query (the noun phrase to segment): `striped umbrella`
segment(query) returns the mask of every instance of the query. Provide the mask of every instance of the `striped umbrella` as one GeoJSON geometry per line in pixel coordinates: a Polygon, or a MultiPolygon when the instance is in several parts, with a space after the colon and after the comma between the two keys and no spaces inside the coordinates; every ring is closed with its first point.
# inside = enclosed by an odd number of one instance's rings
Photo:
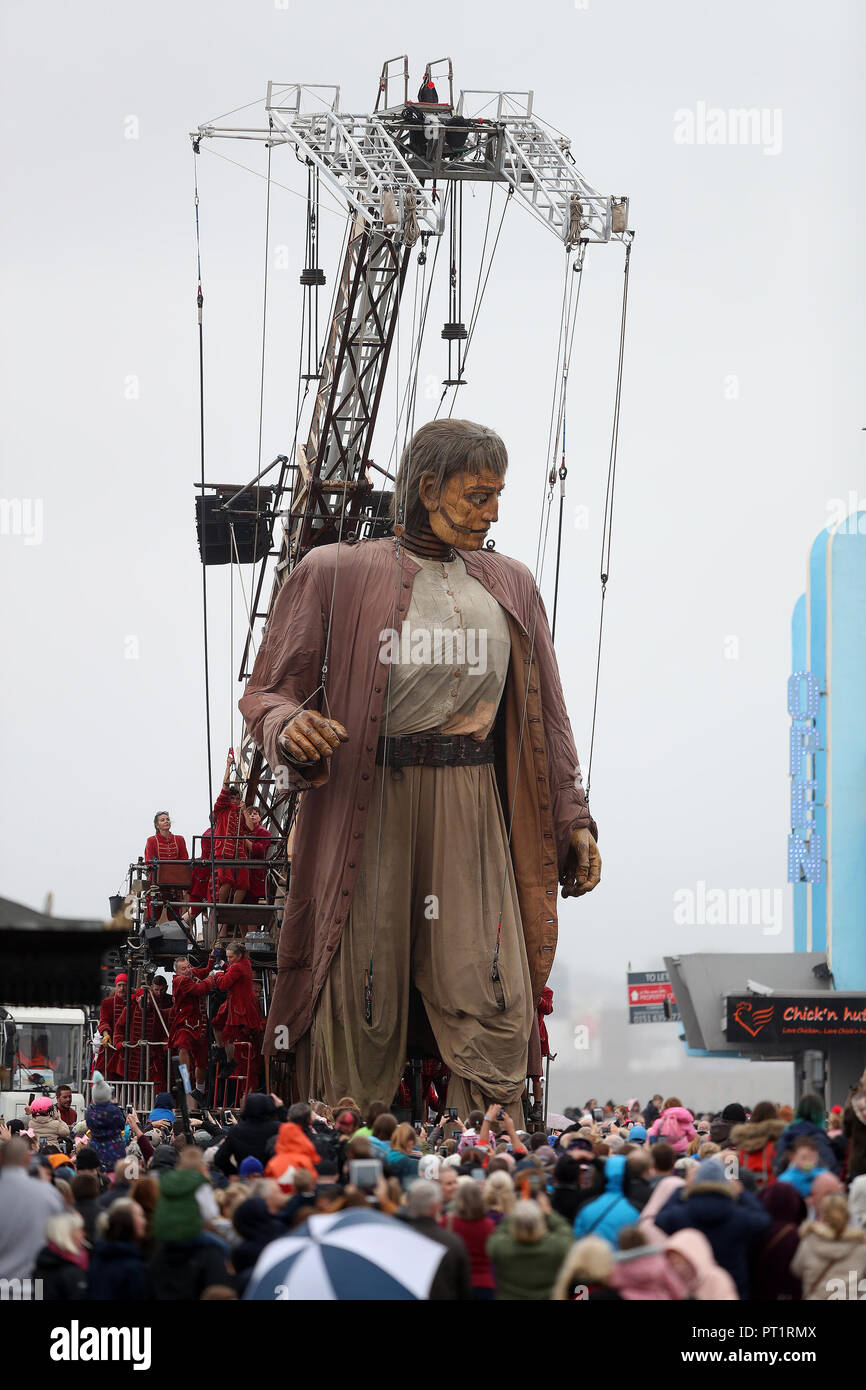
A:
{"type": "Polygon", "coordinates": [[[409,1223],[360,1206],[335,1213],[311,1216],[299,1232],[271,1242],[262,1252],[252,1273],[243,1298],[262,1301],[386,1301],[427,1299],[437,1270],[447,1251],[444,1246],[414,1231],[409,1223]]]}

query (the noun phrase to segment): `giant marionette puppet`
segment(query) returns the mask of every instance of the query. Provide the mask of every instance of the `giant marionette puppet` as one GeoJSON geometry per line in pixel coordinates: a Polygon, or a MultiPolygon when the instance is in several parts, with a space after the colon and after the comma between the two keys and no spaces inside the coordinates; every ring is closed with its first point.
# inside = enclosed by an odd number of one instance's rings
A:
{"type": "Polygon", "coordinates": [[[279,595],[240,708],[270,767],[303,794],[296,823],[289,894],[279,941],[278,968],[264,1051],[276,1057],[285,1046],[295,1054],[297,1093],[333,1102],[349,1094],[364,1108],[375,1098],[390,1102],[420,1028],[429,1028],[450,1075],[447,1103],[463,1115],[498,1101],[519,1125],[533,1016],[553,963],[557,934],[556,895],[579,896],[599,884],[601,866],[546,617],[532,574],[523,564],[483,547],[495,519],[508,463],[504,444],[492,430],[467,421],[439,419],[420,428],[403,453],[395,485],[395,537],[313,548],[293,570],[279,595]]]}

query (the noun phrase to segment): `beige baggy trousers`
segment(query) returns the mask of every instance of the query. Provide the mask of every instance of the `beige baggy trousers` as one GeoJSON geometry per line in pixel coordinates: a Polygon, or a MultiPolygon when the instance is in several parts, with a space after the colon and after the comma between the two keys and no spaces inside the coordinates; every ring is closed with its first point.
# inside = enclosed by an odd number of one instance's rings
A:
{"type": "Polygon", "coordinates": [[[315,1012],[311,1032],[311,1095],[332,1104],[349,1094],[364,1108],[377,1098],[390,1105],[405,1066],[410,982],[419,990],[442,1057],[452,1074],[447,1101],[464,1120],[469,1110],[500,1101],[519,1128],[524,1123],[520,1101],[525,1082],[528,1043],[533,1015],[531,986],[505,824],[491,764],[475,766],[407,767],[399,773],[378,766],[351,911],[315,1012]],[[501,910],[499,972],[504,1008],[500,1008],[491,974],[501,910]],[[364,993],[372,950],[372,1025],[365,1022],[364,993]]]}

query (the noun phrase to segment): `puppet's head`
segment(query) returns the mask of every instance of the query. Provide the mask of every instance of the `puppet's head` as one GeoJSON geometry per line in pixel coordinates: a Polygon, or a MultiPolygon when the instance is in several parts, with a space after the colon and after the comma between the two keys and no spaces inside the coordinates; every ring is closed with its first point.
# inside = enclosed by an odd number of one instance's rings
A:
{"type": "Polygon", "coordinates": [[[459,549],[476,550],[482,547],[491,526],[498,519],[498,499],[503,487],[508,460],[504,443],[494,431],[471,421],[444,419],[429,422],[420,428],[403,451],[395,484],[393,511],[395,522],[409,535],[422,533],[429,527],[440,540],[459,549]]]}

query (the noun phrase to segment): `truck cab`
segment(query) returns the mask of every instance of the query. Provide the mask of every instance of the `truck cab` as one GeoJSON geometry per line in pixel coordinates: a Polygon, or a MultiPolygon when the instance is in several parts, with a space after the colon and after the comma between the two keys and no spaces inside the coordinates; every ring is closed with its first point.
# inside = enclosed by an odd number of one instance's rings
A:
{"type": "Polygon", "coordinates": [[[60,1084],[70,1085],[73,1093],[72,1105],[83,1118],[85,1104],[83,1086],[85,1075],[85,1059],[90,1057],[90,1028],[85,1011],[80,1008],[52,1008],[9,1006],[0,1006],[0,1114],[6,1122],[16,1118],[25,1118],[25,1108],[33,1095],[52,1095],[60,1084]]]}

